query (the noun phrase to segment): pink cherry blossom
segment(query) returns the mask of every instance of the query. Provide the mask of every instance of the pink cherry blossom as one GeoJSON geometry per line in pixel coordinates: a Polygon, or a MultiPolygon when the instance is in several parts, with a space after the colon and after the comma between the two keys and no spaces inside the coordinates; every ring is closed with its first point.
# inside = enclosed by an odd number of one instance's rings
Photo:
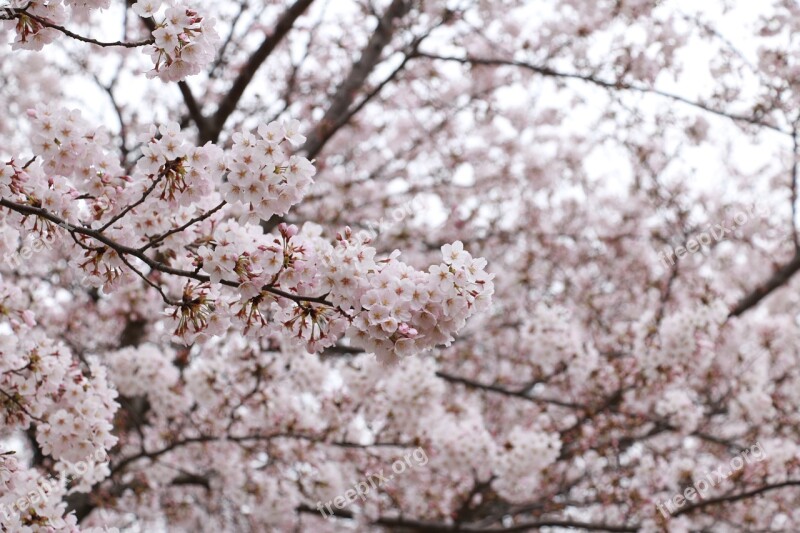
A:
{"type": "Polygon", "coordinates": [[[800,238],[797,219],[800,122],[800,7],[793,0],[680,2],[636,0],[314,2],[310,0],[187,2],[176,0],[17,0],[0,4],[0,102],[0,530],[9,532],[194,531],[798,531],[796,500],[800,484],[798,282],[800,238]]]}

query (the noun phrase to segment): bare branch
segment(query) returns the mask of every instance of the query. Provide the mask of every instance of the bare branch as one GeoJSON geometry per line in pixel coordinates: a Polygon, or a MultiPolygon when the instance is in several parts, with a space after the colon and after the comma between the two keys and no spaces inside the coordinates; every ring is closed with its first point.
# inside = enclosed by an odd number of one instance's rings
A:
{"type": "Polygon", "coordinates": [[[764,298],[787,282],[800,268],[800,253],[796,253],[791,260],[791,261],[776,271],[769,279],[740,300],[729,313],[729,318],[741,315],[748,310],[756,306],[764,298]]]}
{"type": "Polygon", "coordinates": [[[210,120],[207,131],[201,132],[200,144],[210,141],[217,141],[226,121],[235,110],[237,105],[259,68],[293,27],[295,22],[315,0],[297,0],[277,21],[273,31],[250,57],[229,91],[220,103],[216,112],[210,120]]]}
{"type": "Polygon", "coordinates": [[[380,60],[383,50],[391,41],[395,28],[395,21],[406,15],[410,10],[412,2],[408,0],[394,0],[379,20],[377,27],[347,76],[337,88],[328,108],[316,129],[310,133],[303,149],[309,159],[313,159],[317,155],[332,136],[341,126],[341,119],[346,116],[359,90],[380,60]]]}
{"type": "Polygon", "coordinates": [[[692,512],[696,510],[710,506],[717,505],[724,503],[730,503],[753,497],[763,493],[783,488],[795,486],[800,486],[800,480],[790,480],[782,482],[763,486],[756,489],[730,495],[713,498],[709,498],[687,506],[682,508],[671,515],[678,516],[692,512]]]}
{"type": "Polygon", "coordinates": [[[53,23],[45,19],[32,14],[24,8],[20,9],[10,10],[10,16],[0,16],[0,20],[11,20],[18,19],[22,20],[29,19],[35,21],[43,27],[54,29],[73,39],[83,42],[102,47],[117,47],[134,48],[141,47],[153,44],[155,41],[153,37],[141,41],[131,42],[116,41],[112,42],[104,42],[80,35],[73,32],[62,26],[53,23]]]}
{"type": "Polygon", "coordinates": [[[462,63],[468,65],[497,66],[510,66],[522,68],[546,77],[579,80],[611,90],[624,90],[646,94],[652,94],[691,106],[713,114],[727,118],[735,121],[747,123],[769,129],[785,135],[792,134],[773,124],[768,123],[755,116],[749,116],[732,113],[712,107],[706,104],[694,101],[688,98],[645,86],[636,85],[619,80],[614,82],[600,79],[594,76],[568,72],[561,72],[548,67],[540,66],[522,61],[496,58],[488,58],[444,56],[420,51],[416,53],[416,57],[429,59],[462,63]]]}

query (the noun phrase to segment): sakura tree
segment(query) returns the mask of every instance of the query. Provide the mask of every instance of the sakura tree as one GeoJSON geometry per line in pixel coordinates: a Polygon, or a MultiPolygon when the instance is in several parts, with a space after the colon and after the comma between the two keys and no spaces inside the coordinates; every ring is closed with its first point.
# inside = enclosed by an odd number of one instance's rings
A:
{"type": "Polygon", "coordinates": [[[797,320],[800,256],[797,207],[800,112],[800,5],[791,0],[756,2],[661,0],[234,0],[190,3],[177,0],[0,0],[0,92],[4,111],[0,120],[0,531],[637,531],[794,531],[800,527],[795,501],[800,485],[800,333],[797,320]]]}

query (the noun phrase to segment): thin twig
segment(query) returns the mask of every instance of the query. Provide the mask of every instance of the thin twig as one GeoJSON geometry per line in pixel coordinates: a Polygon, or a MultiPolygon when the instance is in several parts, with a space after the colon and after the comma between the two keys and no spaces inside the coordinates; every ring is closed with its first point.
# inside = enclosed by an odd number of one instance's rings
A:
{"type": "Polygon", "coordinates": [[[33,20],[45,27],[57,30],[67,36],[79,41],[102,47],[117,47],[134,48],[141,47],[153,44],[156,40],[152,37],[145,40],[134,42],[125,42],[119,41],[109,42],[105,42],[77,34],[62,26],[53,23],[36,15],[31,14],[25,9],[16,10],[8,17],[0,17],[0,20],[8,20],[28,18],[33,20]]]}

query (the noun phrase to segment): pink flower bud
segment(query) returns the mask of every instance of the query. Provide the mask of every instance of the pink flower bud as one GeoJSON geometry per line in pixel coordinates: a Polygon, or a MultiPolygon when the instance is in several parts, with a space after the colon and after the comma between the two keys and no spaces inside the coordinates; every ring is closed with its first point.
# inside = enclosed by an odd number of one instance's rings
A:
{"type": "Polygon", "coordinates": [[[29,310],[24,310],[21,314],[23,320],[27,326],[32,327],[36,325],[35,316],[33,312],[29,310]]]}

